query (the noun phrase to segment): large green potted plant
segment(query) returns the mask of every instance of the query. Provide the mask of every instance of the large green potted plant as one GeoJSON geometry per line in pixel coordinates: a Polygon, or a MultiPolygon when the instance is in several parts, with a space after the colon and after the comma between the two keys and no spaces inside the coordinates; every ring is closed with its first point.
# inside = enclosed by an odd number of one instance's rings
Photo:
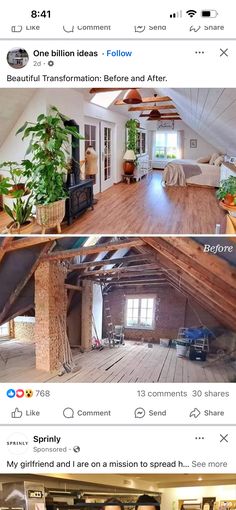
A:
{"type": "Polygon", "coordinates": [[[220,200],[220,204],[224,209],[228,210],[231,215],[236,216],[236,178],[235,176],[231,176],[226,179],[225,179],[220,182],[220,186],[216,193],[217,198],[220,200]]]}
{"type": "Polygon", "coordinates": [[[28,188],[28,182],[25,181],[24,168],[19,163],[9,161],[1,164],[0,168],[7,168],[8,166],[10,176],[2,178],[0,182],[0,194],[5,196],[7,199],[11,199],[12,204],[11,208],[8,204],[3,204],[3,209],[10,218],[11,220],[4,230],[4,233],[19,233],[26,229],[29,231],[30,226],[32,223],[32,198],[28,188]]]}
{"type": "Polygon", "coordinates": [[[136,155],[137,153],[137,139],[139,123],[136,119],[129,119],[126,123],[127,133],[127,137],[126,150],[123,158],[124,162],[123,167],[124,173],[127,175],[132,175],[134,171],[137,157],[136,155]]]}
{"type": "Polygon", "coordinates": [[[42,229],[43,234],[46,228],[57,227],[58,234],[62,231],[60,225],[65,215],[65,202],[67,195],[64,185],[64,181],[63,177],[66,171],[71,136],[77,139],[83,138],[78,132],[76,127],[65,125],[64,121],[68,120],[54,105],[50,110],[48,114],[40,114],[35,123],[27,122],[18,130],[16,134],[23,134],[22,139],[30,138],[30,142],[26,153],[30,158],[23,161],[26,176],[31,179],[31,188],[36,206],[36,220],[42,229]]]}

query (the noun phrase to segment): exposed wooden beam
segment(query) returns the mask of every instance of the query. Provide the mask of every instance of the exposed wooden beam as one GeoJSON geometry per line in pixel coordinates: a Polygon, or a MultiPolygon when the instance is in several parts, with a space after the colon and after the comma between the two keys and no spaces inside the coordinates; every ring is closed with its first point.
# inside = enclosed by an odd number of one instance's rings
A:
{"type": "Polygon", "coordinates": [[[1,244],[1,248],[5,249],[4,250],[11,245],[14,239],[11,235],[11,237],[9,236],[5,236],[7,237],[4,237],[2,242],[1,244]]]}
{"type": "Polygon", "coordinates": [[[68,260],[81,255],[81,256],[86,255],[97,253],[105,252],[114,251],[125,248],[130,248],[140,246],[144,244],[143,240],[139,238],[128,238],[128,241],[119,241],[97,245],[85,247],[81,247],[69,250],[53,252],[47,256],[47,260],[62,260],[66,259],[68,260]]]}
{"type": "Polygon", "coordinates": [[[7,245],[4,251],[9,252],[13,251],[30,247],[36,245],[40,244],[44,244],[55,240],[59,237],[57,236],[44,237],[43,235],[35,237],[32,236],[15,240],[14,238],[14,240],[11,244],[7,245]]]}
{"type": "MultiPolygon", "coordinates": [[[[163,113],[162,112],[161,117],[166,118],[164,117],[168,117],[170,116],[174,118],[177,117],[179,117],[179,114],[176,112],[169,112],[167,113],[163,113]]],[[[149,117],[150,115],[150,113],[147,114],[141,113],[139,117],[142,118],[149,117]]]]}
{"type": "Polygon", "coordinates": [[[40,262],[41,261],[43,256],[48,253],[48,252],[54,244],[53,240],[51,242],[46,244],[42,249],[30,269],[26,276],[19,282],[17,286],[10,295],[7,301],[0,314],[0,323],[2,323],[4,319],[9,320],[7,316],[8,311],[9,311],[13,304],[19,296],[25,286],[33,275],[40,262]]]}
{"type": "Polygon", "coordinates": [[[79,264],[71,264],[68,270],[69,272],[72,271],[78,271],[82,269],[99,266],[101,266],[123,264],[135,263],[135,262],[139,263],[143,260],[149,260],[151,259],[151,255],[137,255],[133,256],[126,256],[118,258],[113,258],[98,260],[83,262],[79,264]]]}
{"type": "Polygon", "coordinates": [[[122,274],[126,273],[131,274],[135,274],[139,272],[139,274],[150,274],[150,270],[151,271],[155,270],[154,275],[158,270],[158,266],[155,264],[142,264],[144,265],[130,266],[124,266],[116,268],[109,269],[103,270],[90,270],[87,272],[80,275],[81,278],[85,277],[89,277],[93,275],[98,276],[113,275],[118,274],[122,274]]]}
{"type": "Polygon", "coordinates": [[[145,287],[150,286],[166,286],[169,284],[166,282],[148,282],[150,283],[144,282],[139,282],[141,281],[135,282],[131,282],[132,281],[128,282],[120,283],[112,284],[112,283],[107,285],[109,288],[113,286],[116,287],[123,287],[130,286],[134,287],[139,286],[145,287]]]}
{"type": "Polygon", "coordinates": [[[91,88],[89,91],[90,94],[94,94],[106,92],[113,91],[118,90],[116,91],[129,90],[129,88],[123,88],[119,87],[121,88],[91,88]]]}
{"type": "MultiPolygon", "coordinates": [[[[152,246],[159,253],[159,257],[164,258],[164,259],[168,266],[168,261],[172,263],[179,270],[179,274],[191,277],[192,281],[196,283],[197,287],[200,282],[203,291],[208,292],[209,296],[214,297],[218,300],[227,302],[229,307],[233,307],[236,312],[236,301],[226,287],[222,274],[222,279],[217,281],[214,273],[209,268],[205,270],[205,268],[197,264],[197,261],[193,261],[191,257],[186,258],[185,253],[180,253],[172,244],[172,238],[161,238],[145,238],[146,242],[152,246]],[[210,273],[213,278],[210,278],[210,273]]],[[[228,265],[226,270],[230,271],[230,266],[228,265]]],[[[235,294],[236,287],[233,290],[235,294]]]]}
{"type": "MultiPolygon", "coordinates": [[[[21,308],[22,309],[17,309],[17,311],[15,311],[12,315],[7,318],[8,323],[9,322],[15,318],[24,314],[33,308],[32,305],[33,304],[30,304],[26,306],[21,308]]],[[[0,324],[2,323],[1,321],[0,324]]]]}
{"type": "Polygon", "coordinates": [[[157,117],[151,116],[150,118],[149,116],[147,120],[150,121],[159,121],[164,120],[162,121],[171,120],[181,120],[181,117],[167,117],[163,118],[161,115],[161,117],[157,117]]]}
{"type": "Polygon", "coordinates": [[[65,285],[66,289],[71,290],[80,291],[81,293],[83,289],[82,286],[74,285],[66,283],[65,285]]]}
{"type": "MultiPolygon", "coordinates": [[[[170,97],[168,96],[156,96],[158,97],[153,96],[151,97],[143,97],[142,99],[142,103],[154,103],[163,102],[172,101],[170,97]]],[[[119,106],[124,105],[128,106],[127,105],[123,100],[116,100],[114,103],[114,104],[119,106]]]]}
{"type": "Polygon", "coordinates": [[[144,106],[140,105],[142,106],[131,107],[130,106],[129,111],[146,111],[157,110],[157,111],[161,110],[176,109],[175,105],[161,105],[153,106],[155,105],[146,106],[146,105],[144,106]]]}
{"type": "MultiPolygon", "coordinates": [[[[230,265],[227,261],[212,253],[203,251],[203,246],[192,239],[186,238],[174,237],[172,238],[165,238],[165,241],[168,243],[185,257],[185,260],[190,259],[192,265],[200,267],[203,274],[208,278],[211,273],[213,277],[211,281],[223,284],[224,289],[227,282],[227,290],[230,287],[231,292],[236,296],[236,269],[230,265]]],[[[231,243],[230,239],[226,242],[231,243]]]]}
{"type": "Polygon", "coordinates": [[[170,280],[170,284],[179,292],[185,295],[186,297],[190,297],[193,301],[197,302],[201,307],[218,320],[218,322],[235,331],[235,319],[229,316],[225,313],[219,310],[208,300],[206,296],[199,295],[193,287],[188,284],[186,285],[183,281],[179,282],[179,281],[172,277],[170,280]]]}

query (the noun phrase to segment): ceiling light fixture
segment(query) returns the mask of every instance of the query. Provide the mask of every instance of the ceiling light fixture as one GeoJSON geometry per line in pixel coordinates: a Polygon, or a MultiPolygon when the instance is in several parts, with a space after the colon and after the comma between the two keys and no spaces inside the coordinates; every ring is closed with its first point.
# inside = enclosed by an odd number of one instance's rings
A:
{"type": "Polygon", "coordinates": [[[130,105],[134,104],[138,104],[142,103],[142,98],[138,90],[136,89],[129,89],[125,94],[123,101],[124,103],[130,105]]]}

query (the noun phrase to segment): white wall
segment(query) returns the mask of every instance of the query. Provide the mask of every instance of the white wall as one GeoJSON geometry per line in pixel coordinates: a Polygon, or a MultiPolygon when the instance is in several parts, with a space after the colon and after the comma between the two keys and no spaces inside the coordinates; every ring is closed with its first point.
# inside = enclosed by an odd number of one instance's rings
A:
{"type": "MultiPolygon", "coordinates": [[[[35,121],[39,113],[46,113],[51,105],[57,106],[59,110],[70,118],[74,119],[79,124],[81,134],[84,135],[84,123],[85,117],[88,117],[111,123],[114,128],[114,163],[115,167],[114,178],[114,182],[119,182],[121,178],[123,160],[123,156],[125,149],[125,126],[128,116],[97,106],[86,101],[82,93],[74,89],[41,89],[34,94],[27,107],[15,125],[0,149],[0,161],[9,160],[14,160],[19,161],[24,158],[27,146],[27,141],[23,143],[20,136],[15,136],[17,129],[24,124],[25,120],[35,121]]],[[[81,159],[84,159],[84,145],[82,141],[81,146],[81,159]]],[[[2,170],[0,174],[5,174],[2,170]]]]}
{"type": "MultiPolygon", "coordinates": [[[[4,142],[0,149],[0,160],[1,162],[10,160],[19,162],[25,157],[25,153],[29,144],[29,138],[23,141],[22,140],[22,134],[16,135],[17,130],[27,121],[34,122],[40,113],[46,113],[46,102],[45,95],[42,89],[35,92],[21,116],[19,118],[4,142]]],[[[1,169],[1,175],[7,175],[8,173],[1,169]]],[[[16,89],[16,95],[18,92],[16,89]]]]}
{"type": "Polygon", "coordinates": [[[99,339],[101,340],[102,338],[102,327],[103,307],[103,302],[101,289],[100,285],[94,283],[93,288],[93,308],[92,312],[93,312],[94,321],[96,328],[96,332],[95,331],[94,324],[93,327],[93,335],[96,339],[96,333],[97,333],[99,339]]]}
{"type": "Polygon", "coordinates": [[[218,486],[196,487],[167,488],[160,488],[160,492],[162,493],[161,502],[161,510],[178,510],[178,500],[191,499],[197,499],[201,501],[203,497],[216,497],[217,501],[236,499],[236,485],[226,485],[224,486],[218,486]]]}

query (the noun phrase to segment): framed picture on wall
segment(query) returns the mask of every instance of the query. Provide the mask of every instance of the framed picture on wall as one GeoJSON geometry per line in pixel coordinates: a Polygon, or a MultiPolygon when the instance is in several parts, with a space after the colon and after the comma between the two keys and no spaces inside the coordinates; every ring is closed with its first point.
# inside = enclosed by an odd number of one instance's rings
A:
{"type": "Polygon", "coordinates": [[[190,148],[195,148],[193,149],[197,148],[197,139],[190,139],[190,148]]]}

